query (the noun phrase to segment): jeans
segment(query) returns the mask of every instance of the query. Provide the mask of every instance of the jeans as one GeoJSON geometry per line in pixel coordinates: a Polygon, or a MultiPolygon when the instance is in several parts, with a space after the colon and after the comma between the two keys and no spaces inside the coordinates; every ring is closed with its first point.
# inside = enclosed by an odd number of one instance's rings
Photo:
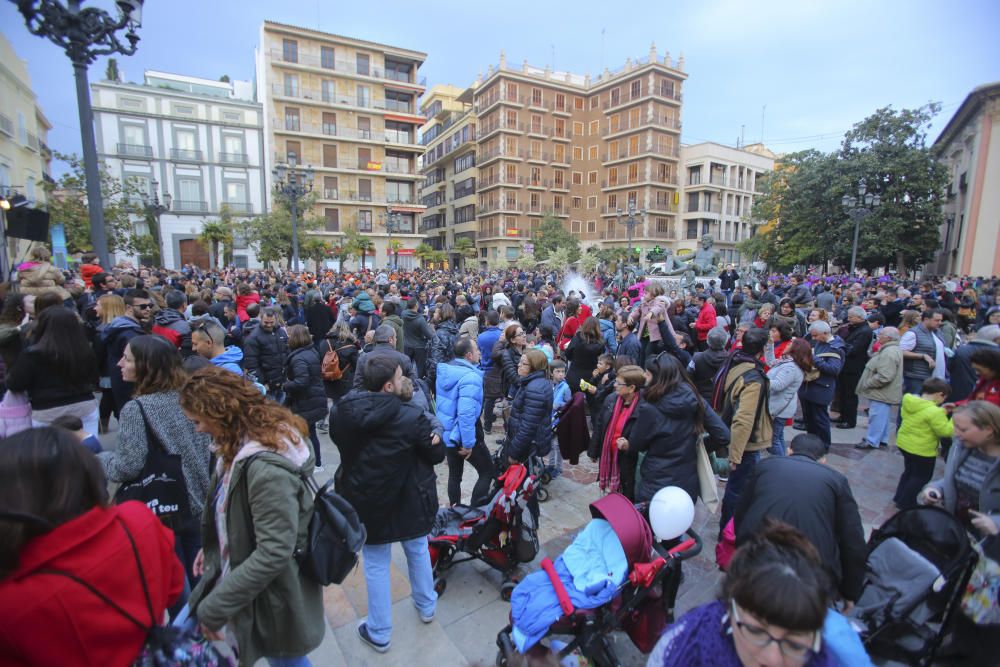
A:
{"type": "Polygon", "coordinates": [[[936,461],[936,457],[925,457],[916,455],[900,450],[904,460],[904,469],[897,486],[893,500],[900,510],[913,508],[917,506],[917,496],[924,486],[932,480],[936,461]]]}
{"type": "Polygon", "coordinates": [[[494,413],[496,404],[500,397],[489,397],[484,399],[483,418],[484,428],[488,429],[492,429],[492,426],[495,420],[495,415],[494,413]]]}
{"type": "Polygon", "coordinates": [[[726,304],[727,310],[732,309],[732,297],[734,290],[729,289],[727,290],[722,290],[723,295],[724,293],[726,304]]]}
{"type": "Polygon", "coordinates": [[[818,436],[823,442],[828,451],[832,443],[831,438],[830,420],[827,405],[817,403],[803,399],[800,402],[803,413],[803,419],[808,433],[818,436]]]}
{"type": "Polygon", "coordinates": [[[466,462],[470,463],[478,475],[478,479],[472,491],[471,506],[478,507],[486,504],[490,501],[489,493],[494,474],[492,458],[488,449],[484,442],[480,440],[473,446],[471,455],[466,459],[459,455],[456,447],[447,447],[446,454],[449,472],[448,489],[449,504],[454,505],[461,502],[461,483],[466,462]]]}
{"type": "Polygon", "coordinates": [[[752,473],[760,457],[760,451],[744,452],[741,462],[735,469],[731,470],[722,502],[720,520],[720,535],[725,526],[733,516],[743,487],[752,473]]]}
{"type": "MultiPolygon", "coordinates": [[[[377,643],[386,643],[390,641],[392,628],[392,606],[390,580],[391,544],[380,544],[376,545],[365,545],[362,550],[368,598],[368,614],[366,622],[370,637],[377,643]]],[[[401,542],[407,560],[409,579],[414,603],[421,614],[425,616],[432,616],[436,608],[437,594],[434,589],[433,574],[426,535],[401,542]]]]}
{"type": "Polygon", "coordinates": [[[318,467],[322,465],[321,446],[319,439],[315,422],[311,422],[309,425],[309,437],[313,447],[315,456],[315,465],[318,467]]]}
{"type": "Polygon", "coordinates": [[[300,656],[298,657],[269,657],[265,658],[269,666],[270,667],[311,667],[312,664],[309,660],[307,656],[300,656]]]}
{"type": "Polygon", "coordinates": [[[772,445],[768,449],[769,453],[776,456],[786,456],[786,446],[784,436],[785,418],[773,417],[773,430],[772,445]]]}
{"type": "Polygon", "coordinates": [[[552,436],[552,449],[549,457],[548,466],[554,469],[556,473],[561,473],[563,468],[563,458],[560,451],[557,436],[552,436]]]}
{"type": "Polygon", "coordinates": [[[889,404],[874,400],[870,400],[868,429],[865,438],[868,445],[872,447],[878,447],[882,442],[888,443],[888,435],[890,418],[892,406],[889,404]]]}

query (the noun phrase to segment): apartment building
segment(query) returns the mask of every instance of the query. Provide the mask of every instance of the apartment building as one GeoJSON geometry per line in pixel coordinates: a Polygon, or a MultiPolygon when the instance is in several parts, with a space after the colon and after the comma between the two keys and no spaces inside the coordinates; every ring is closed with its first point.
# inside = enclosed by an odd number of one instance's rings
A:
{"type": "MultiPolygon", "coordinates": [[[[224,204],[237,219],[265,212],[266,196],[261,105],[253,101],[253,84],[248,81],[224,82],[156,71],[146,71],[141,84],[105,80],[90,84],[99,158],[106,164],[111,174],[123,180],[133,179],[146,194],[156,193],[163,203],[170,194],[170,208],[159,217],[164,267],[173,269],[190,263],[206,269],[210,264],[209,250],[197,240],[206,221],[216,221],[224,204]]],[[[254,268],[260,266],[252,250],[239,236],[234,240],[233,261],[236,266],[254,268]]],[[[137,215],[135,225],[140,234],[147,223],[137,215]]]]}
{"type": "Polygon", "coordinates": [[[421,102],[421,110],[426,120],[421,132],[421,142],[425,147],[422,172],[425,180],[421,192],[421,202],[426,208],[420,223],[420,232],[426,236],[425,242],[435,249],[448,251],[451,265],[457,265],[461,260],[453,250],[457,239],[466,238],[475,243],[477,236],[476,203],[477,181],[476,156],[476,115],[473,109],[474,87],[463,89],[448,85],[437,85],[430,89],[421,102]]]}
{"type": "MultiPolygon", "coordinates": [[[[26,62],[19,58],[6,38],[0,34],[0,196],[22,195],[27,198],[29,206],[42,205],[45,201],[43,181],[51,179],[50,172],[52,153],[47,144],[48,134],[51,126],[37,102],[31,83],[26,62]]],[[[21,242],[11,239],[8,244],[9,255],[15,258],[23,256],[23,251],[28,242],[21,242]]]]}
{"type": "Polygon", "coordinates": [[[710,234],[715,238],[715,246],[725,262],[740,263],[740,256],[735,244],[752,236],[763,221],[753,219],[751,215],[755,196],[759,194],[758,179],[774,169],[775,155],[759,143],[742,148],[735,148],[711,142],[681,146],[681,159],[683,166],[683,205],[677,250],[693,250],[698,246],[703,235],[710,234]]]}
{"type": "Polygon", "coordinates": [[[477,115],[478,219],[478,245],[482,262],[512,260],[520,256],[523,242],[532,237],[545,214],[555,215],[585,246],[626,246],[627,227],[619,222],[632,203],[641,222],[634,230],[632,242],[636,248],[669,245],[677,240],[678,177],[681,119],[681,86],[687,76],[683,71],[683,59],[659,58],[654,44],[646,57],[594,78],[529,66],[509,68],[502,53],[497,69],[491,68],[475,91],[473,108],[477,115]]]}
{"type": "Polygon", "coordinates": [[[948,168],[950,179],[945,199],[942,205],[945,220],[940,232],[942,246],[935,261],[924,270],[935,275],[953,274],[979,276],[1000,276],[1000,81],[975,88],[962,103],[932,146],[934,157],[948,168]]]}
{"type": "Polygon", "coordinates": [[[386,266],[394,259],[389,237],[398,250],[399,267],[408,268],[414,265],[413,251],[422,240],[416,220],[424,210],[418,191],[422,178],[417,163],[425,148],[417,141],[417,128],[425,121],[417,109],[417,100],[426,87],[417,72],[427,55],[420,52],[268,21],[262,24],[256,59],[258,98],[263,104],[266,119],[265,145],[270,163],[310,165],[315,171],[316,202],[312,212],[324,221],[316,234],[337,245],[347,228],[354,228],[374,241],[373,260],[366,265],[386,266]]]}

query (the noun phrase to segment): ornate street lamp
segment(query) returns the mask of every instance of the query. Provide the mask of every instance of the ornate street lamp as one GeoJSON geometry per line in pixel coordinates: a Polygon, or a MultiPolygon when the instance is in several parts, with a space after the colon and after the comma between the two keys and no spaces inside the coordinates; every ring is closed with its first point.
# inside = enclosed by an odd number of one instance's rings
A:
{"type": "Polygon", "coordinates": [[[620,208],[616,208],[617,222],[626,226],[628,249],[628,255],[630,262],[633,254],[632,243],[634,228],[641,224],[641,218],[646,215],[646,209],[636,210],[635,199],[629,199],[626,212],[620,208]],[[623,214],[627,216],[625,219],[622,218],[623,214]]]}
{"type": "Polygon", "coordinates": [[[859,236],[860,223],[874,212],[874,209],[880,206],[881,200],[878,194],[867,192],[866,183],[862,179],[859,183],[857,197],[845,193],[842,199],[842,207],[854,223],[854,228],[850,274],[855,274],[856,268],[856,260],[859,236]]]}
{"type": "Polygon", "coordinates": [[[87,68],[98,56],[114,54],[131,55],[135,53],[139,39],[135,29],[140,28],[143,0],[117,0],[118,17],[114,18],[104,10],[81,6],[81,0],[67,0],[65,5],[55,0],[16,0],[18,8],[25,19],[28,30],[35,35],[46,38],[62,48],[70,59],[74,69],[85,172],[89,219],[93,249],[100,259],[102,266],[110,267],[104,220],[93,116],[90,102],[87,68]],[[123,30],[126,45],[117,34],[123,30]]]}
{"type": "Polygon", "coordinates": [[[387,207],[385,213],[380,213],[380,221],[383,227],[385,227],[388,235],[388,247],[392,250],[393,256],[393,262],[391,268],[395,270],[398,268],[398,250],[393,247],[392,236],[394,232],[400,232],[402,216],[398,211],[394,212],[391,208],[387,207]]]}
{"type": "Polygon", "coordinates": [[[292,226],[293,271],[298,274],[299,268],[298,218],[298,201],[312,191],[314,180],[314,172],[311,166],[307,166],[303,169],[297,166],[297,159],[295,153],[288,153],[288,164],[278,164],[272,171],[275,181],[275,192],[287,198],[289,204],[292,226]]]}
{"type": "Polygon", "coordinates": [[[145,192],[141,194],[141,198],[147,221],[151,219],[155,222],[155,228],[152,235],[156,243],[157,247],[159,265],[164,266],[164,258],[162,238],[162,229],[160,225],[160,219],[162,214],[170,210],[172,200],[172,196],[168,193],[164,191],[162,203],[159,195],[159,183],[155,180],[150,181],[150,190],[151,196],[145,192]]]}

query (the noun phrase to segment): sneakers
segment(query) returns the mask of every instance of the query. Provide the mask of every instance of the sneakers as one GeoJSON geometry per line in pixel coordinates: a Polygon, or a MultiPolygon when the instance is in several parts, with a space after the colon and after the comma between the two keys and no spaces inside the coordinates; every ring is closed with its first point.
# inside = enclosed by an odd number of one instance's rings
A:
{"type": "Polygon", "coordinates": [[[362,642],[366,644],[378,653],[386,653],[390,648],[391,642],[380,643],[373,640],[369,634],[366,622],[362,622],[358,627],[358,635],[362,642]]]}
{"type": "Polygon", "coordinates": [[[326,433],[328,432],[328,427],[327,423],[323,422],[319,422],[316,424],[316,428],[317,432],[326,433]]]}
{"type": "Polygon", "coordinates": [[[493,427],[492,423],[491,425],[484,426],[484,434],[488,435],[492,433],[493,427]]]}
{"type": "Polygon", "coordinates": [[[842,429],[852,429],[856,427],[857,426],[843,422],[835,424],[835,428],[842,429]]]}
{"type": "Polygon", "coordinates": [[[324,471],[324,467],[322,465],[318,465],[314,467],[314,472],[319,473],[323,472],[324,471]]]}
{"type": "Polygon", "coordinates": [[[718,480],[724,483],[728,482],[729,478],[729,474],[727,473],[718,473],[717,476],[718,480]]]}
{"type": "Polygon", "coordinates": [[[433,622],[435,618],[435,612],[432,612],[428,615],[426,615],[417,608],[415,601],[413,606],[417,609],[421,622],[428,624],[433,622]]]}
{"type": "Polygon", "coordinates": [[[880,447],[873,446],[865,440],[862,441],[854,445],[854,448],[860,450],[879,449],[880,447]]]}

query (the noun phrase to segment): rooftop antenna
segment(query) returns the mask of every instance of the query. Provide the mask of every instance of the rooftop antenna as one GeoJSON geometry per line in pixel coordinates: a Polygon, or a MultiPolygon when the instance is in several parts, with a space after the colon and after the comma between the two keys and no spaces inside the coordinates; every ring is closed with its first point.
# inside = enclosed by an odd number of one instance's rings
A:
{"type": "Polygon", "coordinates": [[[760,137],[760,143],[763,144],[764,131],[765,123],[766,108],[766,104],[764,104],[762,110],[761,132],[760,137]]]}
{"type": "Polygon", "coordinates": [[[551,68],[554,73],[556,71],[555,64],[555,46],[554,44],[550,44],[551,52],[551,68]]]}
{"type": "Polygon", "coordinates": [[[605,39],[606,27],[602,27],[601,34],[601,51],[602,63],[601,67],[602,73],[606,66],[605,51],[605,39]]]}
{"type": "Polygon", "coordinates": [[[742,148],[745,144],[745,124],[744,124],[742,125],[741,126],[741,131],[740,140],[738,143],[738,148],[742,148]]]}

